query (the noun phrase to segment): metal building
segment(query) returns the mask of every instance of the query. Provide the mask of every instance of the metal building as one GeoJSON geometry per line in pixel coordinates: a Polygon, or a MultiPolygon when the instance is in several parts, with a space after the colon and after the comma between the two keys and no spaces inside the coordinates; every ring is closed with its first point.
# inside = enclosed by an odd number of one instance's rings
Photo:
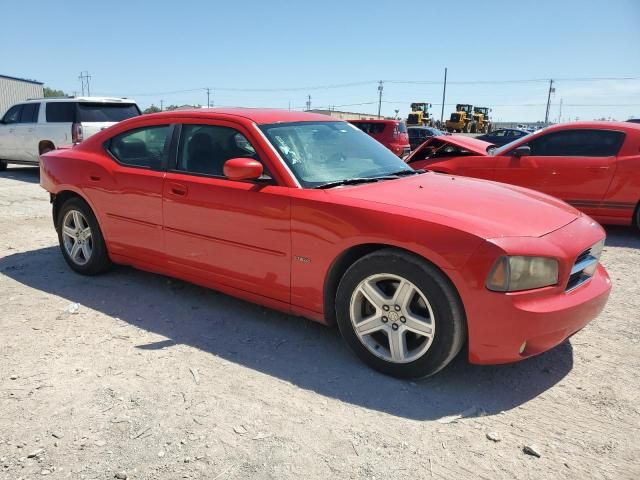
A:
{"type": "Polygon", "coordinates": [[[0,116],[2,116],[10,106],[23,101],[29,98],[40,98],[44,96],[43,87],[43,83],[41,82],[2,75],[0,73],[0,116]]]}

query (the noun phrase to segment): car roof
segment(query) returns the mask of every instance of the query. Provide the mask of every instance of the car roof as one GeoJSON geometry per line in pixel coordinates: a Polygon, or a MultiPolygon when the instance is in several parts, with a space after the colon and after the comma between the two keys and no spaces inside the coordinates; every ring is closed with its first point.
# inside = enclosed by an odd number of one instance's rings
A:
{"type": "Polygon", "coordinates": [[[313,121],[334,121],[338,122],[343,120],[320,114],[307,112],[302,112],[277,109],[241,108],[242,107],[228,108],[215,107],[208,108],[177,110],[144,115],[145,118],[161,118],[169,116],[176,117],[202,118],[204,119],[209,118],[213,119],[232,116],[245,118],[257,124],[265,124],[313,121]]]}
{"type": "Polygon", "coordinates": [[[401,120],[389,119],[373,119],[369,120],[365,119],[355,119],[351,120],[347,120],[351,123],[399,123],[403,121],[401,120]]]}
{"type": "Polygon", "coordinates": [[[542,129],[546,132],[569,129],[594,129],[617,130],[632,131],[636,132],[640,129],[640,125],[629,122],[609,121],[578,121],[574,122],[570,122],[552,125],[542,129]]]}
{"type": "Polygon", "coordinates": [[[22,103],[43,102],[41,101],[52,102],[79,102],[102,103],[117,103],[136,104],[135,100],[126,98],[104,97],[78,97],[70,96],[68,97],[51,97],[31,98],[22,103]]]}

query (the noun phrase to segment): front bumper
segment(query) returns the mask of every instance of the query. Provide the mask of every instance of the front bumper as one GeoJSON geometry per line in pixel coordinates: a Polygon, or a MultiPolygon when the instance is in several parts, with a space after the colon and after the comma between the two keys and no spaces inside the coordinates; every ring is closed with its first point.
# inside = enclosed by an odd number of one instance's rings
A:
{"type": "Polygon", "coordinates": [[[539,238],[509,237],[489,241],[476,253],[465,267],[452,276],[463,302],[467,318],[469,354],[469,362],[477,364],[495,364],[515,362],[544,352],[560,344],[597,317],[604,307],[611,291],[611,282],[605,269],[600,264],[590,280],[571,291],[566,291],[570,271],[579,254],[604,237],[603,229],[586,216],[582,216],[568,225],[539,238]],[[504,293],[490,291],[483,285],[494,260],[501,254],[545,256],[557,258],[560,270],[558,285],[528,291],[504,293]]]}
{"type": "Polygon", "coordinates": [[[605,269],[600,265],[591,280],[569,293],[534,296],[523,294],[508,294],[490,293],[495,297],[492,310],[486,313],[491,316],[478,328],[474,328],[473,341],[470,336],[469,361],[478,364],[493,364],[513,362],[545,352],[562,343],[597,317],[604,307],[610,294],[611,282],[605,269]],[[520,351],[524,343],[524,351],[520,351]]]}

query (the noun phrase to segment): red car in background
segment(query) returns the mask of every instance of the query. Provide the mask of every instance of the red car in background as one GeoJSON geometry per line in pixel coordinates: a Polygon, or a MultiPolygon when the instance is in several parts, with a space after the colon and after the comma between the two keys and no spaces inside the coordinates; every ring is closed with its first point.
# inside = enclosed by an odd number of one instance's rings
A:
{"type": "Polygon", "coordinates": [[[604,224],[634,225],[640,229],[640,125],[626,122],[576,122],[551,126],[499,148],[494,148],[491,144],[464,136],[437,137],[428,141],[410,155],[406,160],[414,168],[492,180],[534,189],[546,193],[563,200],[604,224]]]}
{"type": "Polygon", "coordinates": [[[350,120],[348,121],[381,143],[399,157],[403,157],[409,154],[411,150],[407,128],[405,122],[398,120],[383,119],[381,120],[350,120]]]}
{"type": "Polygon", "coordinates": [[[71,148],[47,153],[41,157],[41,185],[49,192],[62,255],[72,270],[87,276],[104,272],[114,262],[176,277],[276,309],[329,324],[337,323],[346,342],[361,359],[384,373],[401,377],[424,377],[443,369],[465,345],[471,362],[485,364],[517,361],[557,346],[597,316],[606,303],[612,285],[599,259],[606,234],[598,224],[568,205],[544,194],[507,185],[415,171],[376,141],[345,122],[315,114],[275,110],[207,109],[151,114],[120,122],[71,148]]]}

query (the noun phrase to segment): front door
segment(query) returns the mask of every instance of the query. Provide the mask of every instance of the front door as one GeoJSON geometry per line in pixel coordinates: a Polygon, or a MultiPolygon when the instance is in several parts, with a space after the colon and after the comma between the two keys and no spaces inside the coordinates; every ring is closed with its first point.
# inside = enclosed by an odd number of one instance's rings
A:
{"type": "Polygon", "coordinates": [[[214,124],[182,124],[175,162],[167,173],[163,190],[164,230],[167,259],[184,272],[244,291],[285,302],[290,302],[290,284],[291,240],[290,223],[291,207],[288,187],[279,186],[267,178],[257,181],[230,181],[223,175],[223,165],[226,160],[237,157],[247,157],[262,160],[252,145],[249,133],[233,123],[218,121],[214,124]]]}
{"type": "Polygon", "coordinates": [[[18,147],[18,135],[16,132],[16,128],[19,123],[23,105],[15,105],[8,110],[3,117],[2,122],[0,125],[0,159],[11,160],[17,160],[16,155],[18,147]]]}

